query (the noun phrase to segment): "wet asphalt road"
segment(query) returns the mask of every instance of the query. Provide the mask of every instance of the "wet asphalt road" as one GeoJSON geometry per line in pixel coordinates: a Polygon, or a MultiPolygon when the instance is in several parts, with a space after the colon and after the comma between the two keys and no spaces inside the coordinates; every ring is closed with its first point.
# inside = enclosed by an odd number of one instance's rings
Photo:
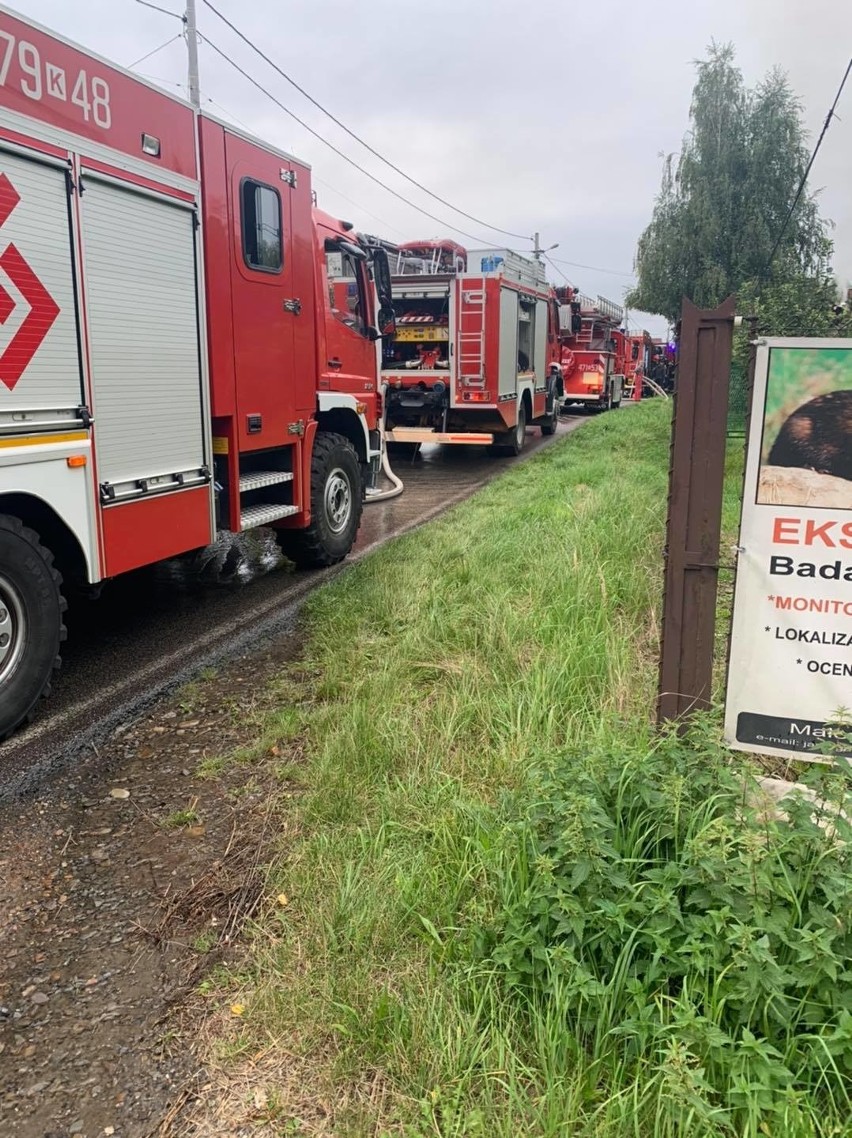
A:
{"type": "MultiPolygon", "coordinates": [[[[529,429],[525,451],[518,459],[493,458],[477,447],[426,447],[415,463],[395,461],[394,468],[406,485],[403,495],[383,503],[367,504],[354,553],[343,565],[323,572],[274,572],[239,590],[213,589],[189,593],[153,581],[149,573],[132,574],[109,584],[98,601],[77,600],[68,613],[69,638],[63,652],[63,667],[53,691],[32,724],[0,747],[0,801],[38,788],[51,773],[69,765],[80,752],[96,749],[100,738],[142,712],[159,696],[202,670],[273,636],[292,630],[302,600],[310,590],[384,542],[423,523],[473,493],[506,468],[556,440],[543,438],[538,429],[529,429]]],[[[582,416],[562,420],[556,439],[584,423],[582,416]]]]}

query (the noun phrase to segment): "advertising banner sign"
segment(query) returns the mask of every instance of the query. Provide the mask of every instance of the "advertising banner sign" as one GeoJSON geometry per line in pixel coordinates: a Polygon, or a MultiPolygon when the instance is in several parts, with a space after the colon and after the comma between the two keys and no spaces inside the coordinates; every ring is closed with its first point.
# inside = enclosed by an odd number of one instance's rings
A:
{"type": "Polygon", "coordinates": [[[758,346],[742,510],[726,700],[725,737],[731,748],[755,752],[813,759],[830,753],[852,757],[852,340],[768,339],[758,346]]]}

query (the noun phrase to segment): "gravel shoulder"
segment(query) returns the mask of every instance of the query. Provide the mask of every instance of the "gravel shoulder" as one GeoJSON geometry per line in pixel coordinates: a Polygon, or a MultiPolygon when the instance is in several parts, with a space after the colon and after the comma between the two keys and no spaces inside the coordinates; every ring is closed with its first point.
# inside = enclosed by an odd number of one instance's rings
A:
{"type": "Polygon", "coordinates": [[[184,1000],[232,946],[242,925],[264,900],[263,860],[279,824],[269,813],[270,781],[281,798],[273,754],[265,763],[230,762],[217,774],[205,777],[205,763],[256,741],[256,717],[275,693],[269,682],[298,649],[298,635],[290,635],[260,655],[246,655],[174,696],[133,727],[118,731],[56,788],[0,814],[0,1087],[0,1133],[6,1138],[92,1138],[113,1133],[118,1138],[158,1138],[185,1133],[176,1123],[183,1108],[194,1096],[202,1076],[185,1040],[184,1000]]]}

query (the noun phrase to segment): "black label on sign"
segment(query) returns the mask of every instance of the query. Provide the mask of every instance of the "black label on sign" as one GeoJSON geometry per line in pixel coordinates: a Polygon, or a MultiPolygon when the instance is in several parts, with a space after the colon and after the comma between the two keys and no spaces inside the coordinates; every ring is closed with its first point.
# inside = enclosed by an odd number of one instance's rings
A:
{"type": "Polygon", "coordinates": [[[844,725],[786,717],[770,716],[755,713],[743,712],[737,718],[736,739],[740,742],[758,746],[823,754],[827,757],[834,755],[852,758],[852,724],[844,725]]]}

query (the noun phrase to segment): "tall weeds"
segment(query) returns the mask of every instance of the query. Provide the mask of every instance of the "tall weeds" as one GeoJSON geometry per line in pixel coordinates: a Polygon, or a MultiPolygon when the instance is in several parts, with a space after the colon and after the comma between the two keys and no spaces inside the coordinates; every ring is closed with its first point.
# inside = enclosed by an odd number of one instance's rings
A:
{"type": "Polygon", "coordinates": [[[287,768],[288,785],[301,783],[293,825],[272,884],[289,902],[258,931],[255,966],[243,979],[241,1029],[299,1056],[304,1098],[287,1108],[304,1133],[631,1138],[840,1135],[849,1111],[848,868],[846,850],[798,813],[787,827],[758,822],[747,809],[741,777],[716,744],[711,723],[688,742],[656,738],[651,728],[667,483],[669,422],[665,406],[655,402],[597,420],[519,467],[429,527],[386,547],[313,597],[305,679],[289,681],[287,709],[267,724],[264,740],[297,736],[310,761],[287,768]],[[308,1101],[329,1103],[322,1126],[306,1123],[308,1101]]]}

